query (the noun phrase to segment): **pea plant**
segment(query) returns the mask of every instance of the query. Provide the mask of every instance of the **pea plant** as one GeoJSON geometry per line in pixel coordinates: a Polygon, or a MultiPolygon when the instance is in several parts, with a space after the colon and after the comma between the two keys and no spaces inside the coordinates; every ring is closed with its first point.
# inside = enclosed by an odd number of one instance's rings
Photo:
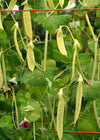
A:
{"type": "Polygon", "coordinates": [[[0,140],[52,140],[85,140],[100,140],[100,135],[95,133],[100,131],[100,39],[99,41],[100,33],[100,9],[100,1],[98,0],[78,0],[76,6],[77,9],[87,9],[89,10],[62,11],[67,5],[68,9],[73,4],[74,0],[20,0],[0,0],[0,140]],[[12,11],[15,5],[18,5],[19,10],[14,13],[12,11]],[[64,133],[65,131],[74,132],[88,132],[86,133],[64,133]],[[93,10],[96,6],[97,10],[93,10]]]}

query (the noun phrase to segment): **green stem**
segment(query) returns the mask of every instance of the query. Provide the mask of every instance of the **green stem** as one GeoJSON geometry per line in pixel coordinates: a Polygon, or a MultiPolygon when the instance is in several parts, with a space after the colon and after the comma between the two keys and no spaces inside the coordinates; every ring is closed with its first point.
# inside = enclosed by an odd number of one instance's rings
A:
{"type": "Polygon", "coordinates": [[[67,26],[65,26],[68,30],[74,42],[74,37],[69,27],[67,26]]]}
{"type": "Polygon", "coordinates": [[[94,33],[90,22],[87,14],[86,15],[86,20],[88,24],[90,30],[93,37],[94,41],[96,41],[96,38],[94,33]]]}
{"type": "Polygon", "coordinates": [[[71,80],[67,87],[67,88],[72,84],[74,77],[75,69],[75,65],[77,53],[77,48],[75,48],[74,53],[72,64],[72,75],[71,80]]]}
{"type": "MultiPolygon", "coordinates": [[[[6,73],[6,69],[5,65],[4,54],[2,54],[2,62],[3,74],[4,84],[7,86],[6,73]]],[[[6,98],[8,98],[8,92],[6,92],[6,98]]],[[[3,53],[3,48],[1,46],[1,50],[3,53]]]]}
{"type": "Polygon", "coordinates": [[[45,42],[44,55],[44,72],[46,69],[46,65],[47,53],[48,40],[48,30],[46,30],[45,37],[45,42]]]}
{"type": "Polygon", "coordinates": [[[17,129],[19,129],[19,120],[18,113],[17,104],[14,91],[14,88],[12,88],[13,100],[13,101],[15,104],[16,117],[17,125],[17,129]]]}
{"type": "Polygon", "coordinates": [[[42,124],[41,122],[42,128],[43,131],[43,108],[41,108],[41,120],[42,124]]]}
{"type": "Polygon", "coordinates": [[[94,61],[93,69],[92,78],[92,83],[94,80],[96,70],[97,60],[97,49],[98,41],[96,41],[95,44],[95,48],[94,61]]]}
{"type": "MultiPolygon", "coordinates": [[[[53,11],[47,16],[49,17],[55,12],[53,11]]],[[[58,9],[57,8],[59,5],[59,1],[58,3],[54,9],[58,9]]]]}
{"type": "Polygon", "coordinates": [[[33,130],[34,140],[36,140],[35,135],[35,122],[33,122],[33,130]]]}
{"type": "Polygon", "coordinates": [[[83,5],[83,3],[79,0],[78,0],[81,5],[83,5]]]}
{"type": "MultiPolygon", "coordinates": [[[[45,8],[46,10],[47,8],[47,0],[44,0],[45,8]]],[[[46,15],[48,18],[48,11],[46,11],[46,15]]]]}
{"type": "MultiPolygon", "coordinates": [[[[6,85],[7,85],[6,74],[6,69],[5,65],[4,54],[2,54],[2,61],[3,71],[4,83],[6,85]]],[[[1,50],[3,53],[3,48],[1,46],[1,50]]]]}
{"type": "Polygon", "coordinates": [[[14,98],[12,101],[12,120],[15,128],[17,131],[16,123],[15,125],[14,113],[14,98]]]}
{"type": "Polygon", "coordinates": [[[52,112],[52,116],[50,128],[51,130],[52,126],[52,121],[54,124],[54,126],[56,130],[56,125],[54,116],[55,104],[55,97],[54,99],[52,112]]]}
{"type": "Polygon", "coordinates": [[[97,79],[99,82],[100,70],[100,49],[99,47],[99,51],[98,62],[98,75],[97,79]]]}
{"type": "Polygon", "coordinates": [[[50,110],[52,118],[51,120],[50,129],[52,126],[52,121],[54,124],[56,130],[56,125],[54,115],[52,107],[50,100],[50,97],[48,92],[48,99],[50,110]]]}

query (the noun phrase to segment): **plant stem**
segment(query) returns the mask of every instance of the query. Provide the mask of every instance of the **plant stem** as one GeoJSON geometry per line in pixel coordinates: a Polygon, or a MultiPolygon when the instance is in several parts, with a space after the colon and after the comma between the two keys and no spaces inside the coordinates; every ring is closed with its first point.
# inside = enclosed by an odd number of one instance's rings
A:
{"type": "Polygon", "coordinates": [[[75,65],[77,53],[77,48],[75,48],[74,53],[72,64],[72,75],[71,80],[67,87],[67,88],[72,84],[74,77],[75,69],[75,65]]]}
{"type": "Polygon", "coordinates": [[[52,107],[50,100],[50,97],[48,92],[48,100],[50,108],[51,115],[52,117],[50,126],[50,130],[52,126],[52,120],[53,122],[56,130],[56,127],[54,115],[52,107]]]}
{"type": "Polygon", "coordinates": [[[87,14],[86,15],[86,20],[88,24],[90,30],[93,37],[94,41],[96,41],[96,38],[91,25],[87,14]]]}
{"type": "MultiPolygon", "coordinates": [[[[5,64],[4,55],[2,52],[2,62],[3,74],[4,84],[7,86],[6,73],[6,69],[5,64]]],[[[8,98],[8,92],[6,92],[6,98],[8,98]]],[[[1,51],[3,52],[3,48],[1,46],[1,51]]]]}
{"type": "Polygon", "coordinates": [[[33,130],[34,140],[36,140],[35,135],[35,122],[33,122],[33,130]]]}
{"type": "MultiPolygon", "coordinates": [[[[46,10],[47,8],[47,0],[44,0],[45,8],[46,10]]],[[[46,11],[46,15],[48,18],[48,11],[46,11]]]]}
{"type": "Polygon", "coordinates": [[[16,100],[14,90],[14,86],[12,89],[13,99],[13,101],[15,104],[16,118],[17,124],[17,129],[19,129],[19,121],[18,112],[16,100]]]}
{"type": "Polygon", "coordinates": [[[99,82],[100,70],[100,49],[99,47],[99,51],[98,62],[98,75],[97,79],[99,82]]]}
{"type": "MultiPolygon", "coordinates": [[[[5,65],[4,54],[2,54],[2,61],[3,71],[4,83],[6,85],[7,85],[6,74],[6,69],[5,65]]],[[[3,48],[1,46],[1,50],[3,53],[3,48]]]]}
{"type": "Polygon", "coordinates": [[[52,121],[54,124],[54,126],[56,130],[56,125],[54,116],[55,104],[55,100],[57,99],[54,98],[53,107],[52,112],[52,116],[50,128],[51,130],[52,126],[52,121]]]}
{"type": "Polygon", "coordinates": [[[46,65],[47,53],[48,40],[48,30],[46,30],[45,37],[45,42],[44,55],[44,72],[46,69],[46,65]]]}
{"type": "Polygon", "coordinates": [[[94,80],[96,70],[97,60],[97,47],[98,41],[96,41],[95,44],[95,50],[94,59],[94,63],[92,76],[92,83],[94,80]]]}
{"type": "Polygon", "coordinates": [[[74,42],[74,37],[69,27],[67,26],[65,26],[68,30],[74,42]]]}

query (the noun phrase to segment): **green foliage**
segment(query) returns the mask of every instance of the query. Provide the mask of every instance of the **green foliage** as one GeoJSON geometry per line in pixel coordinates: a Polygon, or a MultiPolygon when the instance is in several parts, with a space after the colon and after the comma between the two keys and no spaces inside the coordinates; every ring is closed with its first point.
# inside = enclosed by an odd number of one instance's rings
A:
{"type": "MultiPolygon", "coordinates": [[[[64,13],[61,11],[57,11],[57,15],[56,15],[50,11],[46,12],[45,11],[31,12],[31,20],[33,32],[33,36],[32,41],[35,47],[31,50],[34,52],[35,60],[35,68],[33,72],[29,70],[27,62],[27,54],[28,44],[30,40],[25,33],[23,21],[23,17],[21,12],[13,14],[14,13],[1,13],[1,19],[4,30],[0,30],[0,59],[1,67],[0,76],[3,75],[3,86],[0,90],[0,140],[32,140],[35,136],[37,140],[58,140],[57,133],[52,132],[52,130],[56,130],[57,109],[58,105],[58,98],[57,94],[59,89],[63,88],[64,95],[64,130],[73,131],[99,132],[98,123],[100,120],[100,60],[99,37],[98,35],[100,31],[100,19],[89,19],[91,24],[91,31],[85,18],[87,12],[90,18],[93,16],[100,17],[100,10],[94,11],[95,10],[87,11],[76,11],[68,12],[64,13]],[[82,104],[81,109],[78,120],[75,126],[73,125],[74,119],[76,99],[76,93],[78,81],[78,76],[79,72],[83,78],[83,87],[82,104]],[[56,38],[57,30],[61,25],[62,27],[63,37],[65,48],[67,52],[67,56],[62,55],[59,51],[56,38]],[[24,62],[22,62],[16,50],[14,42],[14,32],[12,28],[17,21],[19,24],[19,29],[20,33],[17,34],[19,48],[24,59],[24,62]],[[76,55],[74,58],[74,51],[73,47],[74,43],[74,39],[77,39],[81,46],[82,50],[76,50],[76,55]],[[94,35],[97,39],[98,37],[97,55],[95,49],[96,40],[94,40],[92,31],[93,29],[94,35]],[[24,121],[23,127],[18,129],[18,125],[24,121]],[[94,99],[96,103],[95,110],[94,108],[93,103],[94,99]],[[15,87],[12,82],[17,82],[17,86],[15,87]],[[48,29],[49,35],[45,34],[46,29],[47,31],[48,29]],[[27,120],[30,125],[27,129],[27,120]],[[5,91],[7,87],[11,90],[5,91]],[[46,14],[47,12],[49,16],[47,18],[46,14]],[[74,73],[74,77],[72,77],[72,73],[74,73]]],[[[89,134],[63,133],[62,140],[94,140],[92,139],[99,140],[100,138],[98,134],[89,134]]],[[[83,3],[77,5],[77,8],[91,8],[100,7],[100,0],[84,0],[86,1],[79,0],[83,3]]],[[[50,8],[47,1],[41,0],[29,0],[28,3],[30,8],[35,9],[46,9],[45,2],[47,2],[47,9],[50,8]]],[[[22,11],[23,6],[21,5],[24,1],[17,0],[17,4],[22,11]]],[[[1,3],[1,8],[4,9],[8,7],[3,0],[1,3]]],[[[69,0],[65,0],[63,8],[67,6],[69,0]]],[[[59,0],[53,0],[55,7],[58,4],[59,0]]],[[[10,0],[6,0],[6,1],[9,6],[10,0]]],[[[58,5],[57,9],[61,9],[60,5],[58,5]]]]}
{"type": "Polygon", "coordinates": [[[69,21],[70,23],[71,17],[72,16],[66,15],[54,15],[50,17],[45,17],[43,13],[42,15],[37,15],[37,16],[34,21],[37,23],[42,25],[46,30],[53,31],[53,34],[57,28],[61,25],[68,25],[69,21]]]}

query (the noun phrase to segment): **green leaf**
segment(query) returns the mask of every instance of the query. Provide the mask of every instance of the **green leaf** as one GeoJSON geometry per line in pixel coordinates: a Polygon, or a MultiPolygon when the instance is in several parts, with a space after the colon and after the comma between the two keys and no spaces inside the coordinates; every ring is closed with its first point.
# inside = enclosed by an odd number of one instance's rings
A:
{"type": "Polygon", "coordinates": [[[4,46],[7,45],[8,41],[7,39],[6,32],[4,30],[0,29],[0,46],[4,46]]]}
{"type": "Polygon", "coordinates": [[[92,56],[92,54],[86,53],[79,53],[79,59],[81,67],[82,68],[84,68],[84,70],[87,68],[91,60],[92,56]],[[83,60],[83,58],[84,58],[84,59],[83,60]]]}
{"type": "MultiPolygon", "coordinates": [[[[19,139],[19,135],[18,131],[12,128],[12,129],[3,128],[0,130],[0,134],[2,130],[3,134],[3,136],[7,137],[6,138],[6,140],[18,140],[19,139]]],[[[3,140],[5,140],[4,138],[3,140]]]]}
{"type": "MultiPolygon", "coordinates": [[[[99,131],[98,128],[95,118],[94,111],[93,110],[93,106],[92,102],[88,104],[87,104],[84,111],[82,112],[84,113],[81,113],[79,118],[78,121],[77,126],[76,124],[77,131],[93,132],[98,132],[99,131]]],[[[87,135],[92,137],[95,136],[99,137],[98,136],[100,135],[94,134],[95,135],[91,134],[93,135],[89,134],[87,135]]],[[[83,135],[82,133],[81,135],[83,135]]]]}
{"type": "Polygon", "coordinates": [[[95,0],[95,3],[94,0],[86,0],[85,3],[85,7],[90,8],[94,8],[98,6],[100,1],[99,0],[95,0]]]}
{"type": "Polygon", "coordinates": [[[45,78],[48,78],[49,80],[53,80],[54,76],[56,73],[58,69],[57,67],[48,67],[45,72],[44,74],[45,78]]]}
{"type": "Polygon", "coordinates": [[[0,119],[0,127],[4,127],[9,129],[13,127],[12,121],[12,117],[10,115],[6,116],[8,115],[4,116],[1,118],[0,119]]]}
{"type": "Polygon", "coordinates": [[[43,15],[37,15],[36,19],[35,17],[35,21],[37,24],[41,24],[46,30],[52,31],[52,29],[54,33],[56,29],[59,28],[60,25],[68,25],[71,19],[71,16],[67,15],[54,15],[50,17],[46,17],[43,15]]]}
{"type": "Polygon", "coordinates": [[[94,53],[95,51],[95,41],[93,39],[89,39],[91,40],[88,40],[88,45],[90,50],[94,53]]]}
{"type": "Polygon", "coordinates": [[[29,101],[28,99],[25,103],[21,104],[20,108],[20,112],[23,118],[26,117],[30,122],[34,122],[40,118],[41,114],[41,107],[39,103],[40,102],[35,101],[37,100],[31,99],[29,101]],[[34,108],[34,112],[32,111],[25,111],[25,109],[29,106],[31,106],[31,108],[34,108]]]}
{"type": "Polygon", "coordinates": [[[28,70],[26,70],[23,75],[21,82],[22,83],[24,83],[28,86],[32,86],[33,87],[38,86],[39,87],[48,85],[47,84],[47,82],[45,78],[44,79],[44,75],[41,71],[37,70],[34,70],[36,71],[32,72],[28,70]]]}
{"type": "Polygon", "coordinates": [[[12,69],[13,70],[20,65],[21,65],[21,62],[18,54],[16,54],[18,53],[12,50],[11,51],[5,54],[5,58],[8,62],[8,63],[12,69]]]}
{"type": "Polygon", "coordinates": [[[92,85],[91,86],[84,84],[83,87],[83,97],[87,100],[94,100],[98,98],[99,96],[100,98],[100,82],[98,81],[94,81],[92,85]]]}

